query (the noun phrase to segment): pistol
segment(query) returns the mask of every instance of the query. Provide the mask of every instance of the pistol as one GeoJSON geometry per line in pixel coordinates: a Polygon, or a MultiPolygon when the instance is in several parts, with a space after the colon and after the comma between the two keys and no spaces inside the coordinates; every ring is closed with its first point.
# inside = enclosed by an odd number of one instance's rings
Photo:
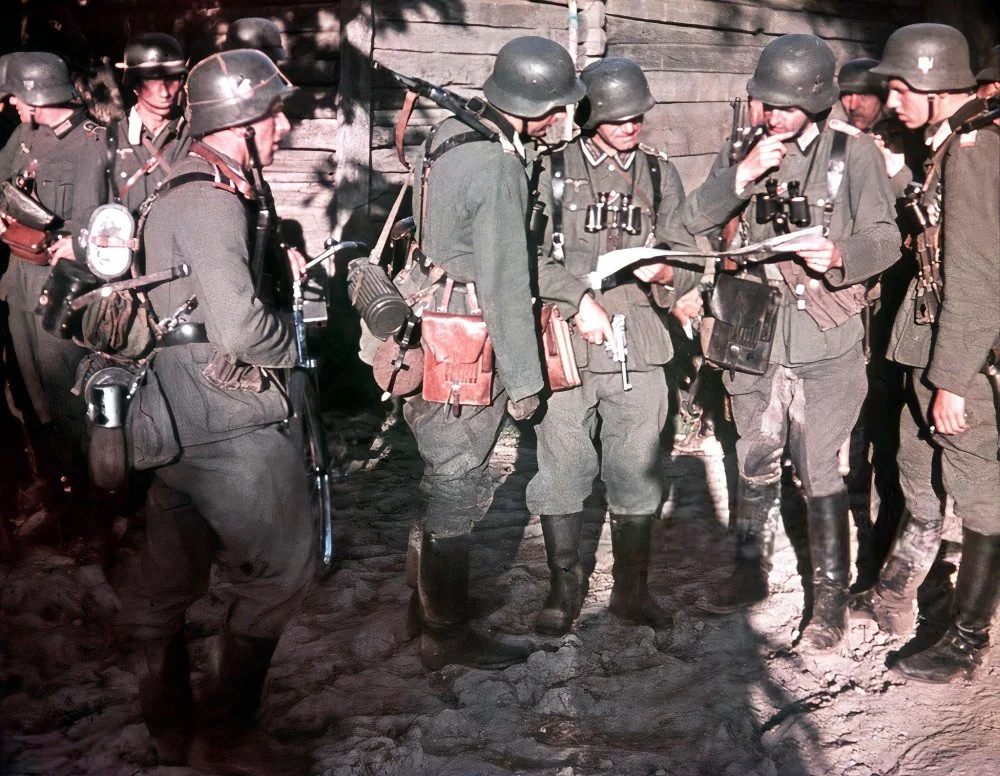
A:
{"type": "Polygon", "coordinates": [[[623,391],[629,391],[632,387],[628,380],[627,361],[628,351],[627,346],[625,314],[614,314],[611,320],[613,335],[612,340],[604,344],[610,358],[615,362],[620,364],[622,380],[623,391]]]}

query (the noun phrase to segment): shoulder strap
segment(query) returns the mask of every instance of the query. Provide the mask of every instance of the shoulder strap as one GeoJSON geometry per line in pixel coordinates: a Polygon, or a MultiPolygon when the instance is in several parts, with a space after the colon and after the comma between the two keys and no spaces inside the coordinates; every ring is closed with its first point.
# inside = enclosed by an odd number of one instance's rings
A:
{"type": "Polygon", "coordinates": [[[662,200],[662,171],[657,154],[643,150],[648,162],[651,184],[653,191],[653,221],[655,222],[662,200]]]}
{"type": "Polygon", "coordinates": [[[562,234],[563,214],[562,210],[565,197],[565,189],[566,185],[565,172],[566,167],[564,151],[560,149],[552,152],[550,157],[551,161],[551,182],[552,204],[551,222],[554,234],[562,234]]]}
{"type": "Polygon", "coordinates": [[[479,132],[472,131],[457,134],[449,138],[432,150],[433,141],[441,124],[437,124],[430,132],[425,142],[423,160],[421,170],[421,216],[415,241],[420,245],[425,226],[427,203],[427,191],[430,171],[435,162],[450,150],[470,142],[488,140],[479,132]]]}
{"type": "Polygon", "coordinates": [[[827,172],[827,200],[824,205],[823,218],[824,231],[828,232],[832,219],[835,199],[842,183],[846,167],[845,160],[848,134],[842,131],[834,130],[833,137],[827,172]]]}

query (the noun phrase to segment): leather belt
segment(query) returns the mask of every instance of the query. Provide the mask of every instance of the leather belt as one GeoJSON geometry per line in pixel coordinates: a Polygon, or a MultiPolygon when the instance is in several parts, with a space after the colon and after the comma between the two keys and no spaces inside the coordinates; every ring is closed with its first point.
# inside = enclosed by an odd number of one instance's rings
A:
{"type": "Polygon", "coordinates": [[[205,324],[199,323],[184,323],[179,325],[165,334],[158,340],[157,347],[171,347],[192,344],[208,343],[209,341],[205,324]]]}
{"type": "Polygon", "coordinates": [[[632,273],[631,268],[624,268],[616,273],[604,278],[601,283],[600,291],[606,292],[617,287],[629,284],[634,284],[638,281],[632,273]]]}

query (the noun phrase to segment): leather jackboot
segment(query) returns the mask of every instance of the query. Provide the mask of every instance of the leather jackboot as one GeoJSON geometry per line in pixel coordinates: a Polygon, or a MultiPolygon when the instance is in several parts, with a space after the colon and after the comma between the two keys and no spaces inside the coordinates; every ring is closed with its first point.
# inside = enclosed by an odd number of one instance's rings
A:
{"type": "Polygon", "coordinates": [[[758,485],[741,478],[737,500],[735,568],[731,576],[704,593],[696,602],[696,606],[707,613],[725,615],[747,608],[766,600],[769,594],[768,577],[771,569],[775,535],[780,517],[780,482],[768,483],[758,485]]]}
{"type": "Polygon", "coordinates": [[[421,661],[428,670],[438,670],[449,664],[464,664],[489,669],[500,669],[526,660],[531,651],[526,647],[510,645],[478,634],[468,626],[469,535],[449,537],[434,535],[425,531],[422,538],[418,585],[423,622],[421,641],[421,661]]]}
{"type": "Polygon", "coordinates": [[[833,651],[840,643],[847,631],[849,616],[847,607],[849,574],[849,530],[848,497],[845,491],[827,496],[808,499],[807,506],[808,527],[813,587],[813,609],[812,616],[801,637],[801,648],[815,652],[833,651]]]}
{"type": "Polygon", "coordinates": [[[189,661],[183,631],[178,631],[168,639],[142,642],[137,651],[137,674],[141,712],[157,753],[159,763],[165,765],[181,765],[186,763],[194,729],[195,708],[190,683],[189,661]]]}
{"type": "Polygon", "coordinates": [[[941,639],[928,649],[898,661],[895,667],[900,673],[916,680],[933,683],[948,683],[959,677],[971,678],[982,663],[989,644],[989,627],[1000,597],[1000,536],[987,536],[965,528],[963,532],[963,552],[957,580],[955,600],[956,612],[953,624],[941,639]]]}
{"type": "Polygon", "coordinates": [[[569,514],[540,516],[545,546],[547,563],[550,573],[550,592],[537,618],[535,629],[539,633],[551,636],[561,636],[567,633],[580,611],[585,593],[583,568],[580,559],[580,549],[583,512],[569,514]]]}
{"type": "Polygon", "coordinates": [[[654,514],[619,515],[611,514],[611,534],[614,559],[613,570],[614,583],[610,598],[609,609],[613,615],[632,622],[657,628],[671,627],[673,617],[653,599],[648,588],[648,573],[650,561],[651,532],[654,514]]]}
{"type": "Polygon", "coordinates": [[[940,526],[927,526],[916,520],[907,512],[873,588],[852,597],[850,604],[851,616],[856,619],[876,621],[881,630],[894,637],[905,637],[912,631],[915,621],[915,605],[919,588],[931,568],[938,553],[941,541],[940,526]]]}

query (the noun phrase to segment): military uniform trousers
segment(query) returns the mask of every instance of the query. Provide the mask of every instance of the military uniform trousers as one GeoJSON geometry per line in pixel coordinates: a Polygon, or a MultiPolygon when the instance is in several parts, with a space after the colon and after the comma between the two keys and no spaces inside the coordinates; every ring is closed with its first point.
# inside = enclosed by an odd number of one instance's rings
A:
{"type": "Polygon", "coordinates": [[[462,406],[459,418],[453,417],[451,405],[428,402],[419,396],[407,400],[402,412],[416,440],[425,468],[420,487],[428,501],[423,530],[437,536],[459,536],[469,533],[476,522],[484,517],[492,503],[493,491],[489,462],[506,409],[507,393],[495,383],[493,402],[487,406],[462,406]]]}
{"type": "Polygon", "coordinates": [[[739,438],[736,447],[740,475],[755,485],[779,481],[781,474],[781,459],[786,443],[807,497],[818,498],[845,491],[844,481],[838,470],[838,450],[852,432],[865,398],[867,381],[861,342],[855,348],[835,358],[791,367],[772,364],[764,375],[737,373],[734,378],[725,377],[724,382],[732,398],[732,407],[739,438]]]}
{"type": "MultiPolygon", "coordinates": [[[[87,438],[86,406],[84,399],[71,393],[80,361],[87,352],[68,339],[63,339],[46,332],[41,325],[41,318],[33,313],[37,298],[26,297],[26,289],[40,289],[49,272],[49,267],[29,265],[12,257],[8,273],[19,273],[25,280],[13,283],[7,299],[9,308],[8,318],[11,338],[21,375],[36,415],[42,424],[51,424],[58,437],[54,442],[59,446],[73,447],[76,454],[83,452],[87,438]]],[[[59,457],[69,457],[70,450],[52,450],[59,457]]]]}
{"type": "Polygon", "coordinates": [[[907,375],[907,406],[903,412],[900,425],[900,442],[897,457],[901,486],[910,516],[926,533],[939,539],[943,524],[941,486],[954,500],[955,513],[963,522],[964,527],[983,535],[1000,535],[1000,462],[997,457],[998,441],[996,409],[992,389],[986,375],[976,375],[966,400],[969,430],[957,435],[931,435],[927,418],[933,397],[933,387],[927,382],[925,369],[911,368],[907,375]]]}
{"type": "Polygon", "coordinates": [[[225,624],[230,633],[253,638],[278,638],[303,598],[314,575],[315,534],[308,504],[308,491],[302,459],[279,425],[270,425],[232,439],[184,448],[178,461],[158,469],[146,501],[146,540],[141,559],[139,584],[126,592],[118,622],[139,640],[164,640],[183,627],[185,610],[208,589],[212,560],[220,561],[236,596],[225,624]]]}
{"type": "Polygon", "coordinates": [[[548,399],[545,414],[537,429],[538,472],[528,485],[526,496],[529,510],[534,514],[569,514],[581,511],[585,500],[592,493],[594,478],[600,475],[605,485],[609,512],[621,515],[655,513],[661,506],[662,490],[660,435],[667,418],[669,400],[664,371],[660,369],[628,374],[633,390],[623,391],[621,373],[596,373],[581,369],[582,385],[573,389],[553,393],[548,399]],[[601,456],[595,448],[598,418],[600,422],[601,456]]]}

